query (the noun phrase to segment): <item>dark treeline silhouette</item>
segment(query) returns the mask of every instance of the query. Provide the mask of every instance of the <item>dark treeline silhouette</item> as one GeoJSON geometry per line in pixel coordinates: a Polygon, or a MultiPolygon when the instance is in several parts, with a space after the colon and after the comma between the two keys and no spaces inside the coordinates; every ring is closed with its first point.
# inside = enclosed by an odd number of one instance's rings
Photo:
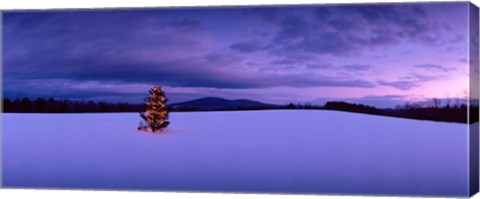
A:
{"type": "MultiPolygon", "coordinates": [[[[296,104],[290,103],[286,105],[273,107],[234,107],[228,108],[206,109],[195,107],[172,107],[171,111],[185,112],[202,111],[225,111],[248,110],[261,110],[284,109],[306,109],[327,110],[331,110],[351,112],[368,114],[385,116],[405,118],[436,121],[467,123],[467,105],[458,103],[454,105],[447,104],[444,106],[440,106],[439,100],[434,100],[431,104],[424,105],[416,104],[407,104],[393,108],[380,109],[372,106],[344,102],[342,101],[332,101],[327,102],[322,106],[308,104],[296,104]]],[[[478,122],[478,107],[471,106],[470,123],[478,122]]]]}
{"type": "Polygon", "coordinates": [[[46,99],[42,98],[38,98],[34,100],[27,98],[11,100],[7,98],[3,100],[3,112],[26,113],[68,113],[111,112],[139,112],[144,109],[144,105],[134,105],[126,103],[112,103],[102,102],[86,101],[88,102],[81,101],[61,100],[57,100],[53,98],[46,99]]]}
{"type": "Polygon", "coordinates": [[[188,106],[170,106],[170,111],[177,112],[187,112],[208,111],[235,111],[256,110],[265,110],[286,109],[322,109],[323,106],[313,105],[306,103],[308,104],[296,104],[290,103],[286,105],[276,105],[254,106],[234,106],[226,108],[225,107],[209,108],[192,107],[188,106]]]}
{"type": "MultiPolygon", "coordinates": [[[[450,122],[467,123],[467,117],[468,107],[464,104],[452,106],[449,105],[441,107],[437,107],[433,106],[425,107],[418,106],[418,105],[407,104],[393,109],[384,109],[380,111],[380,115],[392,116],[406,118],[425,120],[440,121],[450,122]]],[[[478,114],[478,107],[473,107],[472,105],[471,114],[478,114]]],[[[470,123],[478,122],[478,116],[476,117],[471,117],[470,123]]]]}
{"type": "MultiPolygon", "coordinates": [[[[179,106],[170,106],[168,111],[177,112],[214,111],[262,110],[283,109],[304,109],[331,110],[351,112],[414,119],[450,122],[467,123],[468,115],[467,116],[468,109],[467,105],[458,103],[452,105],[448,103],[441,107],[438,100],[433,100],[431,104],[407,104],[394,108],[380,109],[376,107],[339,101],[326,102],[323,106],[307,104],[290,104],[278,106],[251,106],[247,107],[239,106],[224,108],[218,108],[214,109],[210,108],[189,107],[179,106]]],[[[85,113],[108,112],[141,112],[145,111],[145,105],[141,104],[114,103],[87,101],[56,100],[52,98],[47,99],[39,98],[32,100],[26,98],[13,100],[7,99],[3,99],[3,112],[28,113],[85,113]]],[[[478,106],[470,106],[470,123],[479,122],[479,117],[478,106]]]]}
{"type": "MultiPolygon", "coordinates": [[[[383,108],[383,109],[361,104],[350,103],[341,101],[331,101],[327,102],[322,106],[307,104],[295,104],[291,103],[286,105],[277,107],[276,109],[306,109],[329,110],[351,112],[385,116],[405,118],[422,120],[441,121],[448,122],[467,123],[467,117],[468,108],[466,104],[457,103],[453,105],[449,103],[441,107],[439,100],[432,100],[431,104],[407,104],[393,108],[383,108]]],[[[479,110],[478,106],[470,106],[470,123],[474,123],[479,121],[479,110]]]]}
{"type": "MultiPolygon", "coordinates": [[[[423,120],[440,121],[448,122],[467,123],[467,115],[468,109],[467,105],[458,103],[454,105],[448,103],[444,106],[440,106],[440,102],[438,100],[434,99],[431,104],[407,104],[393,108],[380,109],[372,106],[344,102],[340,101],[328,102],[322,107],[314,107],[314,109],[334,110],[341,111],[361,113],[386,116],[415,119],[423,120]]],[[[478,106],[470,106],[470,118],[469,123],[474,123],[479,121],[479,110],[478,106]]],[[[301,109],[305,107],[299,106],[292,107],[291,103],[289,109],[301,109]]]]}
{"type": "Polygon", "coordinates": [[[337,110],[353,112],[361,113],[374,114],[379,114],[380,112],[380,110],[372,106],[370,106],[359,104],[355,104],[344,102],[328,102],[324,105],[323,109],[332,110],[337,110]]]}

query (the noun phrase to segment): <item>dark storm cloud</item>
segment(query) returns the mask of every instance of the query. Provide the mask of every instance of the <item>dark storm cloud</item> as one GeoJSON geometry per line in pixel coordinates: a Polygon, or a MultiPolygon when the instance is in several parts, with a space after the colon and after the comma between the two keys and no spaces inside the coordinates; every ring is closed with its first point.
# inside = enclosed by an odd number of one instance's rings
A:
{"type": "Polygon", "coordinates": [[[167,19],[154,13],[134,12],[103,12],[63,12],[20,14],[12,13],[5,16],[5,27],[4,31],[5,45],[4,75],[13,80],[5,83],[5,94],[13,96],[52,96],[76,98],[82,96],[92,98],[107,95],[128,95],[109,90],[80,90],[75,88],[76,84],[93,81],[101,83],[112,82],[117,85],[132,84],[152,84],[159,83],[166,86],[183,87],[202,87],[235,89],[246,88],[261,88],[283,86],[302,87],[325,86],[352,87],[373,87],[372,83],[362,80],[344,80],[320,76],[304,75],[296,75],[278,76],[266,74],[249,74],[236,67],[244,59],[230,52],[216,51],[208,42],[209,37],[201,22],[184,17],[167,19]],[[28,91],[29,86],[34,92],[28,91]]]}
{"type": "Polygon", "coordinates": [[[356,6],[341,6],[319,7],[311,12],[304,11],[303,13],[287,12],[287,14],[276,17],[281,19],[277,22],[279,28],[272,43],[278,49],[283,49],[285,53],[294,52],[314,53],[320,55],[325,54],[337,56],[348,56],[353,54],[360,53],[365,50],[391,46],[399,43],[403,41],[410,41],[426,45],[441,45],[446,43],[450,39],[442,35],[443,30],[441,24],[429,21],[428,14],[420,5],[358,5],[356,6]]]}
{"type": "Polygon", "coordinates": [[[332,26],[335,30],[342,31],[349,31],[357,27],[359,25],[352,20],[350,19],[333,19],[329,21],[328,20],[328,25],[332,26]]]}
{"type": "MultiPolygon", "coordinates": [[[[5,18],[5,45],[6,49],[4,74],[11,78],[39,80],[56,79],[66,79],[78,81],[112,81],[130,83],[159,83],[170,86],[228,88],[259,88],[279,86],[308,87],[317,86],[370,87],[374,85],[364,80],[339,80],[327,77],[311,76],[276,76],[265,74],[247,74],[236,68],[243,59],[234,54],[226,52],[213,52],[199,57],[203,49],[209,47],[209,43],[202,43],[206,37],[202,29],[201,22],[183,17],[178,19],[167,20],[152,13],[134,12],[127,12],[123,14],[113,12],[64,12],[21,14],[7,14],[5,18]],[[175,54],[180,54],[179,58],[175,58],[175,54]]],[[[250,42],[231,46],[241,51],[252,51],[259,47],[254,43],[250,42]]]]}
{"type": "Polygon", "coordinates": [[[17,80],[8,78],[3,81],[3,83],[9,85],[3,89],[3,95],[12,98],[22,98],[27,96],[31,98],[35,98],[39,97],[46,98],[50,97],[74,99],[78,98],[81,99],[87,97],[92,98],[108,96],[115,97],[125,97],[138,95],[138,93],[112,88],[98,87],[98,84],[94,84],[90,82],[86,84],[80,81],[68,80],[46,79],[35,79],[35,81],[31,81],[17,80]],[[92,84],[91,86],[85,86],[89,84],[92,84]],[[24,89],[28,87],[28,90],[24,89]]]}
{"type": "Polygon", "coordinates": [[[138,82],[150,83],[160,82],[177,86],[188,86],[233,88],[254,87],[256,84],[226,76],[204,62],[194,59],[174,59],[169,57],[175,53],[173,49],[178,49],[178,53],[185,55],[187,50],[201,49],[202,34],[194,34],[202,26],[200,22],[185,18],[179,19],[165,20],[153,14],[141,12],[126,12],[122,14],[115,12],[96,12],[88,13],[57,12],[53,13],[15,14],[6,14],[5,19],[5,37],[10,39],[5,41],[6,50],[4,74],[10,77],[38,79],[59,78],[63,79],[138,82]]]}
{"type": "Polygon", "coordinates": [[[242,13],[246,15],[255,15],[259,16],[264,20],[270,22],[278,22],[278,21],[280,18],[280,12],[279,12],[281,8],[268,6],[264,6],[266,7],[248,8],[246,8],[242,10],[242,13]]]}
{"type": "MultiPolygon", "coordinates": [[[[357,5],[353,6],[314,6],[270,7],[235,9],[153,9],[132,10],[8,12],[3,15],[3,75],[11,80],[3,85],[11,94],[25,89],[28,85],[35,85],[53,94],[58,86],[47,83],[59,80],[74,82],[70,84],[62,84],[66,89],[77,83],[94,82],[113,82],[118,85],[131,84],[149,85],[155,83],[173,87],[200,87],[226,89],[293,87],[299,88],[322,87],[374,88],[372,80],[341,76],[346,71],[366,71],[371,69],[370,65],[358,64],[334,67],[330,63],[335,63],[323,57],[350,58],[367,51],[391,47],[406,41],[424,45],[440,45],[452,38],[443,37],[445,26],[428,21],[429,14],[422,6],[410,5],[357,5]],[[289,70],[293,68],[296,73],[285,73],[284,69],[289,70]],[[233,26],[239,16],[245,17],[233,26]],[[320,74],[326,68],[329,75],[320,74]]],[[[421,84],[421,77],[415,79],[399,79],[404,82],[384,81],[383,84],[402,89],[410,89],[421,84]]],[[[96,92],[83,90],[80,95],[98,96],[96,92]]],[[[346,63],[368,63],[348,59],[346,63]]]]}
{"type": "Polygon", "coordinates": [[[299,17],[289,15],[284,17],[280,24],[280,29],[277,33],[275,39],[276,42],[281,43],[288,42],[295,39],[299,38],[303,38],[304,35],[309,33],[310,31],[308,26],[310,25],[306,22],[306,21],[299,17]]]}
{"type": "Polygon", "coordinates": [[[322,21],[326,21],[330,19],[332,15],[332,11],[330,10],[334,7],[330,8],[325,6],[323,6],[315,9],[314,14],[314,19],[317,20],[322,21]]]}

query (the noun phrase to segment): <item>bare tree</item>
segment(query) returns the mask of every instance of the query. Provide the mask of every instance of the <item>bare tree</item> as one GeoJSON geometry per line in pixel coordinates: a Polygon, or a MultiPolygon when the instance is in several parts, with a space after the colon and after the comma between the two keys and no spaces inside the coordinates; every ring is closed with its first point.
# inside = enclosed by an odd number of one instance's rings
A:
{"type": "Polygon", "coordinates": [[[437,98],[433,98],[432,103],[433,101],[433,107],[437,109],[440,107],[441,103],[441,101],[437,98]]]}

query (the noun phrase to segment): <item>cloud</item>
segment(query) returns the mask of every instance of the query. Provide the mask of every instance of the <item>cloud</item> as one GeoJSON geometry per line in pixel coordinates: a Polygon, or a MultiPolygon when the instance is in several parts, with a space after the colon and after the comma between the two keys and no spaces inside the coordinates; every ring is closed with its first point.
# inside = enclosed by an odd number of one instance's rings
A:
{"type": "Polygon", "coordinates": [[[296,65],[303,64],[307,62],[310,62],[316,59],[312,56],[307,54],[289,54],[291,55],[287,55],[283,56],[279,59],[270,62],[270,64],[275,65],[296,65]]]}
{"type": "Polygon", "coordinates": [[[315,69],[334,69],[334,66],[332,64],[326,63],[311,63],[313,64],[309,64],[305,65],[308,67],[306,68],[315,69]]]}
{"type": "Polygon", "coordinates": [[[250,53],[258,51],[264,49],[268,48],[267,47],[262,45],[260,41],[256,40],[250,40],[252,41],[247,41],[235,43],[230,46],[230,48],[236,50],[241,53],[250,53]]]}
{"type": "Polygon", "coordinates": [[[355,28],[357,28],[358,24],[354,21],[349,19],[333,19],[329,21],[328,20],[328,24],[336,30],[339,31],[349,31],[355,28]]]}
{"type": "Polygon", "coordinates": [[[351,102],[358,103],[377,107],[378,108],[393,108],[396,106],[401,105],[408,101],[406,98],[408,96],[402,95],[368,95],[363,97],[355,99],[353,98],[347,101],[353,101],[351,102]]]}
{"type": "Polygon", "coordinates": [[[332,16],[332,13],[331,9],[333,9],[326,6],[322,6],[317,8],[316,8],[314,12],[314,16],[316,20],[324,21],[328,21],[332,16]]]}
{"type": "Polygon", "coordinates": [[[238,58],[232,59],[231,55],[208,53],[215,50],[215,42],[211,40],[209,33],[202,29],[202,23],[193,19],[181,18],[181,19],[161,17],[157,13],[120,11],[116,12],[93,11],[91,12],[54,12],[15,14],[5,16],[6,25],[5,44],[6,51],[4,66],[4,74],[9,77],[21,79],[30,79],[34,81],[50,79],[68,79],[80,81],[108,81],[138,83],[162,83],[174,86],[186,86],[232,88],[254,87],[255,83],[244,81],[241,75],[229,74],[230,70],[218,69],[218,65],[233,64],[242,60],[238,58]],[[18,52],[14,49],[23,49],[18,52]],[[104,19],[109,17],[111,21],[104,19]]]}
{"type": "Polygon", "coordinates": [[[319,55],[329,55],[342,57],[349,56],[356,56],[366,51],[388,48],[399,44],[403,42],[409,42],[429,46],[436,46],[449,44],[449,40],[458,38],[459,37],[442,28],[443,22],[432,21],[428,12],[424,9],[422,5],[399,5],[366,5],[344,6],[320,6],[311,11],[296,12],[294,11],[277,13],[276,18],[279,18],[274,22],[279,27],[275,34],[271,44],[273,53],[279,56],[278,52],[283,52],[284,56],[293,53],[309,53],[319,55]]]}
{"type": "Polygon", "coordinates": [[[345,65],[341,67],[344,69],[350,71],[367,71],[371,69],[372,67],[371,65],[365,64],[353,64],[349,65],[345,65]]]}
{"type": "MultiPolygon", "coordinates": [[[[335,67],[330,64],[339,58],[350,58],[368,51],[392,47],[402,42],[411,42],[422,45],[440,44],[445,38],[443,25],[435,26],[435,20],[429,21],[429,13],[420,6],[396,6],[378,7],[371,5],[349,6],[309,6],[245,8],[240,12],[236,9],[191,9],[71,11],[9,12],[4,15],[3,32],[4,42],[3,67],[4,76],[18,80],[27,80],[31,83],[56,88],[60,88],[46,82],[51,80],[60,84],[59,79],[77,82],[83,85],[87,82],[148,85],[156,83],[172,87],[185,87],[227,89],[241,89],[287,87],[301,88],[314,87],[335,87],[372,88],[376,85],[371,80],[354,77],[346,77],[336,72],[372,70],[370,65],[354,64],[335,67]],[[238,19],[239,15],[246,18],[230,29],[225,29],[226,25],[238,19]]],[[[382,82],[406,89],[421,83],[421,76],[416,79],[398,79],[408,83],[382,82]]],[[[4,87],[12,92],[19,87],[13,83],[5,83],[4,87]]]]}
{"type": "Polygon", "coordinates": [[[282,9],[277,7],[272,7],[264,6],[266,7],[247,8],[246,8],[242,10],[242,14],[247,15],[255,15],[259,16],[264,20],[268,22],[278,22],[280,16],[280,12],[278,12],[282,9]]]}
{"type": "Polygon", "coordinates": [[[152,85],[132,84],[124,84],[117,82],[80,81],[61,79],[48,79],[31,81],[25,80],[17,80],[7,79],[3,82],[8,85],[3,91],[5,97],[14,98],[19,98],[28,97],[33,98],[42,97],[44,98],[53,97],[61,99],[79,99],[79,100],[104,98],[117,98],[116,102],[123,102],[128,101],[141,102],[142,96],[145,96],[145,91],[149,89],[152,85]]]}
{"type": "Polygon", "coordinates": [[[308,25],[310,24],[303,19],[299,17],[289,15],[284,17],[280,24],[280,29],[276,34],[275,41],[279,43],[286,43],[298,38],[302,38],[304,35],[309,33],[310,32],[308,25]]]}
{"type": "Polygon", "coordinates": [[[415,66],[413,67],[420,68],[431,71],[437,71],[450,72],[448,71],[456,70],[455,68],[442,66],[441,65],[431,64],[422,64],[418,65],[413,65],[415,66]]]}
{"type": "MultiPolygon", "coordinates": [[[[215,64],[216,66],[223,67],[227,67],[233,64],[236,64],[242,62],[245,58],[241,57],[234,53],[226,51],[215,51],[217,52],[212,52],[208,54],[204,57],[208,62],[210,64],[215,64]]],[[[198,63],[194,63],[199,67],[203,67],[203,65],[197,62],[198,63]]],[[[189,59],[184,61],[189,62],[189,59]]]]}
{"type": "Polygon", "coordinates": [[[393,108],[399,105],[403,105],[404,103],[408,101],[407,96],[403,95],[367,95],[367,96],[355,98],[319,98],[313,101],[311,101],[312,104],[321,105],[322,105],[329,101],[341,101],[366,105],[373,106],[377,108],[393,108]]]}
{"type": "Polygon", "coordinates": [[[201,22],[193,19],[187,18],[182,18],[184,19],[177,20],[173,20],[165,24],[167,25],[175,28],[182,31],[195,31],[199,30],[203,28],[201,22]]]}
{"type": "Polygon", "coordinates": [[[407,96],[403,95],[370,95],[363,97],[360,99],[369,100],[383,100],[387,99],[392,100],[402,100],[407,96]]]}
{"type": "Polygon", "coordinates": [[[368,81],[360,79],[342,79],[334,77],[323,76],[307,74],[301,74],[299,75],[288,75],[277,78],[272,81],[279,81],[275,84],[282,82],[287,82],[289,83],[284,85],[295,87],[310,87],[313,85],[317,87],[343,87],[366,88],[372,88],[376,86],[368,81]]]}
{"type": "Polygon", "coordinates": [[[398,89],[406,91],[420,86],[424,83],[430,81],[436,80],[439,78],[434,76],[429,76],[414,74],[409,74],[411,75],[401,77],[396,81],[392,81],[378,80],[377,82],[379,85],[388,86],[398,89]]]}
{"type": "Polygon", "coordinates": [[[279,60],[275,60],[271,62],[270,63],[270,64],[275,65],[287,65],[298,64],[298,62],[294,60],[290,59],[281,59],[279,60]]]}
{"type": "Polygon", "coordinates": [[[389,86],[402,90],[409,90],[415,87],[419,86],[418,82],[414,81],[388,81],[380,80],[379,79],[378,84],[385,86],[389,86]]]}

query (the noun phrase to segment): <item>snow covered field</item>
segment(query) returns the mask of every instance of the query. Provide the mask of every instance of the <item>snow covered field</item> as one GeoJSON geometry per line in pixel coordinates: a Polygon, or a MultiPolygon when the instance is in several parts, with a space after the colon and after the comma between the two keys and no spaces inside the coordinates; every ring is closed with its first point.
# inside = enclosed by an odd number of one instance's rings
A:
{"type": "Polygon", "coordinates": [[[2,114],[3,162],[3,187],[54,188],[160,190],[251,192],[355,194],[408,195],[445,195],[466,196],[468,191],[467,124],[422,121],[342,112],[313,110],[272,110],[266,111],[208,112],[171,113],[169,131],[164,134],[150,134],[136,131],[140,118],[136,113],[94,114],[2,114]]]}

